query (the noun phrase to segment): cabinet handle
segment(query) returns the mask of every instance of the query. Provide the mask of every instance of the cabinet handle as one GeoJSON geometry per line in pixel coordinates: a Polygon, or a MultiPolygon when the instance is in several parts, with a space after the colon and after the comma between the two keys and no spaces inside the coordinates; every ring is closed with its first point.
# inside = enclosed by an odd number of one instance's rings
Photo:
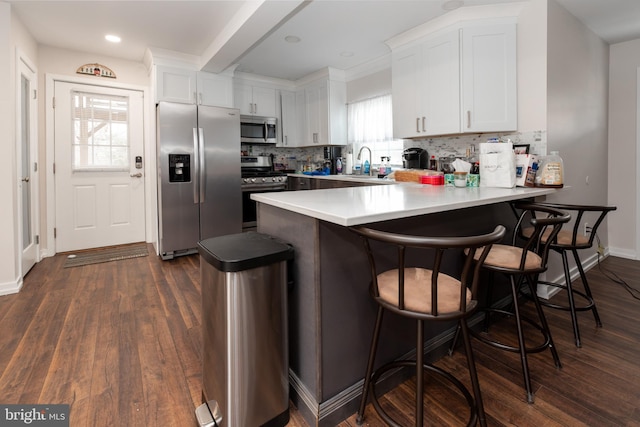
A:
{"type": "Polygon", "coordinates": [[[425,123],[425,118],[423,115],[422,120],[422,131],[425,132],[426,132],[425,123]]]}
{"type": "Polygon", "coordinates": [[[288,145],[288,138],[286,134],[284,137],[284,145],[288,145]]]}
{"type": "Polygon", "coordinates": [[[198,104],[201,105],[202,105],[202,93],[198,93],[198,104]]]}
{"type": "Polygon", "coordinates": [[[420,128],[419,126],[420,122],[420,118],[418,118],[420,117],[416,118],[416,132],[418,133],[420,132],[420,128]]]}
{"type": "Polygon", "coordinates": [[[467,112],[467,128],[470,128],[471,126],[471,112],[469,109],[467,112]]]}
{"type": "Polygon", "coordinates": [[[198,101],[197,92],[193,92],[193,100],[197,105],[198,101]]]}

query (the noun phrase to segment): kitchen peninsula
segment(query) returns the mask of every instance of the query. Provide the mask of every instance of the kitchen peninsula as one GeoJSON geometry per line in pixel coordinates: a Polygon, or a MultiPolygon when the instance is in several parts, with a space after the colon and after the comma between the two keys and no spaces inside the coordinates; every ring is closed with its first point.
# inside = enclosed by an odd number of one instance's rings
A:
{"type": "MultiPolygon", "coordinates": [[[[467,235],[490,232],[498,224],[506,225],[509,234],[515,220],[507,201],[545,196],[559,190],[544,188],[461,188],[425,185],[414,183],[398,183],[391,185],[376,185],[329,189],[253,194],[252,198],[258,202],[258,231],[279,238],[295,247],[295,259],[291,269],[293,284],[289,294],[289,329],[291,398],[311,426],[335,425],[355,412],[358,404],[377,306],[369,294],[369,268],[360,238],[349,230],[349,226],[368,224],[383,230],[426,235],[467,235]]],[[[414,340],[413,323],[388,315],[384,323],[376,365],[410,355],[414,340]]],[[[427,358],[440,354],[450,339],[455,325],[443,323],[442,328],[425,330],[426,348],[431,352],[427,358]]]]}

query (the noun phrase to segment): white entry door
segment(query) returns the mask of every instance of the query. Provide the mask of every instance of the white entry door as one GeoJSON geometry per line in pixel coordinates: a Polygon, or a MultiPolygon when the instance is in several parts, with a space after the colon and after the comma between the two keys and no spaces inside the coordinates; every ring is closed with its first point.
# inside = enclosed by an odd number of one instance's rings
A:
{"type": "Polygon", "coordinates": [[[55,148],[56,252],[61,252],[145,241],[144,187],[143,136],[143,92],[64,82],[55,82],[55,148]]]}

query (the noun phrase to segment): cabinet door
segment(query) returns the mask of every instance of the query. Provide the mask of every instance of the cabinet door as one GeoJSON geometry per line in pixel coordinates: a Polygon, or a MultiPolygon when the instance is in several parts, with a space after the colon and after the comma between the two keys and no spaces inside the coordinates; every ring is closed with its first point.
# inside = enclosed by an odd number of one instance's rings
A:
{"type": "Polygon", "coordinates": [[[252,96],[254,107],[254,114],[258,116],[273,117],[277,117],[277,113],[276,90],[272,88],[254,86],[252,89],[252,96]]]}
{"type": "Polygon", "coordinates": [[[284,147],[295,147],[299,145],[299,142],[297,130],[298,127],[296,113],[296,96],[295,92],[280,90],[281,104],[281,121],[280,119],[282,141],[280,141],[278,145],[284,147]]]}
{"type": "Polygon", "coordinates": [[[235,83],[233,88],[234,96],[234,106],[240,110],[240,114],[249,115],[253,115],[253,102],[252,87],[247,85],[235,83]]]}
{"type": "Polygon", "coordinates": [[[421,130],[428,135],[438,135],[456,133],[460,132],[460,71],[459,48],[459,31],[453,31],[428,41],[423,45],[422,54],[422,72],[420,76],[420,82],[422,86],[421,99],[422,112],[421,121],[421,130]]]}
{"type": "Polygon", "coordinates": [[[200,105],[227,107],[233,107],[234,102],[233,95],[233,84],[231,76],[220,75],[212,73],[202,72],[197,73],[198,103],[200,105]]]}
{"type": "Polygon", "coordinates": [[[301,88],[296,91],[295,95],[296,101],[296,114],[295,114],[297,126],[297,131],[299,142],[298,146],[307,146],[312,145],[312,139],[307,120],[307,106],[306,93],[305,89],[301,88]]]}
{"type": "MultiPolygon", "coordinates": [[[[317,145],[326,144],[326,129],[323,133],[322,126],[322,103],[324,98],[326,106],[327,93],[325,85],[312,85],[305,89],[307,120],[306,119],[307,131],[312,144],[317,145]],[[324,86],[324,95],[323,93],[322,86],[324,86]]],[[[324,123],[328,123],[328,119],[325,115],[324,123]]]]}
{"type": "Polygon", "coordinates": [[[395,139],[408,138],[422,136],[424,133],[422,126],[422,118],[420,101],[421,97],[421,85],[419,75],[419,70],[421,66],[421,46],[415,46],[397,52],[393,52],[392,63],[392,88],[393,110],[393,134],[395,139]]]}
{"type": "Polygon", "coordinates": [[[516,60],[516,23],[471,27],[464,28],[462,32],[462,67],[463,107],[461,112],[462,132],[512,131],[517,129],[516,60]]]}
{"type": "Polygon", "coordinates": [[[196,72],[184,69],[158,66],[156,68],[156,101],[165,101],[191,104],[195,104],[196,100],[197,84],[196,72]]]}

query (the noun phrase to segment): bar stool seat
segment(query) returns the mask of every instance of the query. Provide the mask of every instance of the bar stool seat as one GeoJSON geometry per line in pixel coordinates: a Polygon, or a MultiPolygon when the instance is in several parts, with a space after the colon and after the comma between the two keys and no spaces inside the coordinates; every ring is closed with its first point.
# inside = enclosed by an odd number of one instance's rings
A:
{"type": "MultiPolygon", "coordinates": [[[[551,242],[550,249],[560,254],[563,261],[565,283],[555,283],[541,280],[539,283],[567,290],[567,304],[558,304],[547,301],[540,301],[545,306],[570,312],[576,348],[582,346],[578,324],[577,311],[592,311],[594,318],[597,327],[603,327],[580,259],[577,251],[592,248],[596,235],[596,231],[608,213],[618,208],[613,206],[598,206],[549,203],[537,203],[537,205],[566,211],[575,217],[575,222],[571,230],[562,229],[551,242]],[[571,281],[567,252],[571,251],[582,282],[583,291],[575,289],[571,281]],[[590,233],[586,236],[581,233],[580,229],[583,218],[586,219],[585,214],[595,220],[592,224],[590,233]],[[580,298],[580,303],[576,303],[576,296],[580,298]]],[[[528,237],[532,231],[531,228],[522,228],[522,237],[528,237]]],[[[544,233],[541,240],[545,241],[550,237],[544,233]]]]}
{"type": "MultiPolygon", "coordinates": [[[[512,245],[494,244],[486,258],[482,268],[490,273],[485,305],[481,310],[485,312],[484,328],[482,332],[471,331],[472,335],[479,340],[496,348],[520,354],[521,363],[527,401],[532,404],[534,400],[528,363],[528,354],[540,352],[549,349],[551,353],[556,367],[561,369],[561,363],[551,335],[541,304],[536,295],[538,275],[546,270],[550,244],[560,231],[562,225],[570,220],[570,215],[558,210],[524,202],[513,202],[512,206],[515,212],[519,212],[512,245]],[[508,345],[489,333],[490,315],[495,313],[515,319],[518,342],[518,346],[508,345]],[[491,306],[494,273],[501,273],[508,277],[511,289],[512,309],[508,310],[491,306]],[[521,288],[526,284],[535,306],[538,318],[534,320],[521,315],[518,301],[521,288]],[[528,344],[524,334],[523,321],[532,326],[542,334],[543,342],[538,345],[528,344]],[[529,236],[523,247],[515,246],[515,236],[523,234],[520,230],[529,222],[529,236]],[[547,239],[542,239],[545,234],[547,239]]],[[[454,350],[458,337],[458,328],[449,353],[454,350]]]]}
{"type": "Polygon", "coordinates": [[[470,409],[467,426],[479,424],[486,427],[486,419],[472,351],[466,319],[475,311],[477,304],[478,273],[484,259],[491,249],[491,245],[501,240],[505,232],[504,226],[497,226],[492,233],[477,236],[457,237],[427,237],[406,235],[376,230],[365,227],[351,227],[353,231],[362,237],[371,272],[370,290],[378,308],[364,380],[361,402],[356,421],[358,425],[362,424],[367,401],[370,397],[374,409],[388,425],[399,426],[381,407],[375,391],[376,381],[386,372],[401,367],[414,367],[416,372],[415,426],[422,426],[424,422],[424,370],[440,376],[460,391],[470,409]],[[423,351],[424,347],[424,322],[459,320],[466,352],[467,361],[473,392],[473,396],[459,380],[441,368],[425,363],[423,351]],[[415,360],[389,362],[374,371],[376,353],[385,310],[417,321],[415,360]],[[420,253],[420,266],[407,265],[406,253],[420,253]],[[396,248],[397,259],[388,256],[390,247],[396,248]],[[478,261],[474,263],[473,256],[477,256],[478,261]]]}

